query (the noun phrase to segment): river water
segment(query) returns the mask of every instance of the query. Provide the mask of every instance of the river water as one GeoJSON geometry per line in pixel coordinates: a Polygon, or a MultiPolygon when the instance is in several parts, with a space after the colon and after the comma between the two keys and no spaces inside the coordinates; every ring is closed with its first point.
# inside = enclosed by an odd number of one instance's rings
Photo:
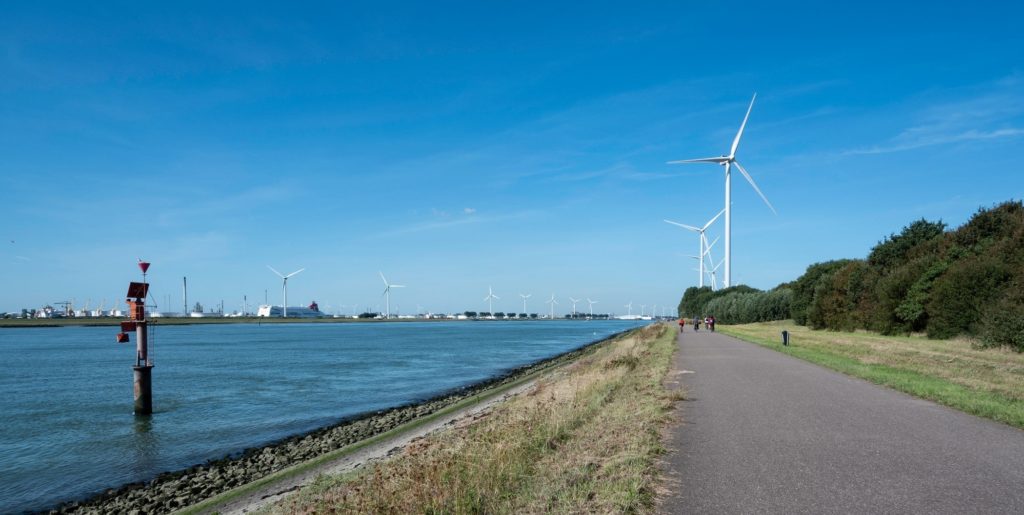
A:
{"type": "Polygon", "coordinates": [[[235,324],[156,327],[152,338],[154,416],[136,418],[132,412],[132,369],[135,344],[113,344],[117,327],[0,328],[0,513],[42,509],[130,482],[148,480],[160,472],[176,470],[337,422],[342,418],[429,398],[451,389],[475,383],[513,368],[573,349],[636,325],[635,321],[607,321],[282,324],[235,324]]]}

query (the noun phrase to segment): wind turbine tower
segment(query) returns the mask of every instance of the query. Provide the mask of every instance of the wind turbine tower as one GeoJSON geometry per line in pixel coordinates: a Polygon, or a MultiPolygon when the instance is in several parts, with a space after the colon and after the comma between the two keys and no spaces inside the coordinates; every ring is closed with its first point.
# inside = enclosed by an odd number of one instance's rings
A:
{"type": "Polygon", "coordinates": [[[597,303],[598,303],[598,301],[594,301],[588,298],[586,299],[589,305],[590,319],[593,319],[593,305],[597,303]]]}
{"type": "Polygon", "coordinates": [[[576,306],[580,299],[575,299],[571,297],[569,297],[569,298],[572,303],[572,318],[575,319],[576,317],[576,306]]]}
{"type": "Polygon", "coordinates": [[[724,286],[728,288],[731,284],[731,168],[733,164],[759,195],[773,213],[778,214],[748,173],[736,159],[736,152],[756,97],[755,93],[748,108],[747,112],[735,137],[728,156],[713,157],[697,159],[670,161],[669,164],[695,163],[712,163],[724,166],[725,172],[725,204],[724,208],[725,214],[725,231],[724,286]]]}
{"type": "Polygon", "coordinates": [[[483,300],[487,301],[488,303],[490,316],[493,318],[494,316],[492,301],[494,299],[500,299],[500,297],[494,295],[491,287],[489,286],[488,290],[488,294],[483,300]]]}
{"type": "Polygon", "coordinates": [[[548,303],[550,305],[550,309],[549,320],[554,320],[553,313],[553,306],[558,304],[559,303],[555,300],[555,296],[552,292],[550,299],[544,303],[548,303]]]}
{"type": "Polygon", "coordinates": [[[393,285],[388,282],[381,271],[378,272],[380,276],[385,285],[385,289],[382,295],[386,296],[386,314],[385,318],[388,319],[390,318],[390,288],[402,288],[406,286],[402,285],[393,285]]]}
{"type": "Polygon", "coordinates": [[[527,312],[526,303],[526,299],[532,296],[532,294],[519,294],[521,298],[522,296],[523,302],[523,309],[522,313],[526,314],[527,312]]]}
{"type": "Polygon", "coordinates": [[[631,300],[628,304],[623,306],[627,308],[628,312],[627,316],[630,316],[631,318],[631,311],[633,304],[631,300]]]}
{"type": "Polygon", "coordinates": [[[287,275],[283,275],[272,267],[268,265],[266,266],[283,280],[283,306],[282,317],[285,318],[287,317],[287,283],[289,278],[305,270],[305,268],[300,269],[287,275]]]}

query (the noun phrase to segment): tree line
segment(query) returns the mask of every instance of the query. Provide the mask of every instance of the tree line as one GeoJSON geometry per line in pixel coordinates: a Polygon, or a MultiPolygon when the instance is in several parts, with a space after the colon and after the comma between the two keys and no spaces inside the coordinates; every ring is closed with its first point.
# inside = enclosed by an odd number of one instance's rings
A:
{"type": "Polygon", "coordinates": [[[680,316],[701,316],[712,313],[721,323],[745,323],[792,318],[796,323],[818,329],[845,330],[865,329],[887,334],[925,333],[931,338],[948,338],[960,335],[975,337],[984,345],[1007,346],[1024,352],[1024,204],[1020,201],[1009,201],[990,208],[981,208],[963,226],[948,230],[942,221],[918,220],[882,240],[872,248],[866,259],[845,259],[812,264],[800,278],[766,292],[740,285],[714,292],[706,288],[687,288],[679,305],[680,316]]]}

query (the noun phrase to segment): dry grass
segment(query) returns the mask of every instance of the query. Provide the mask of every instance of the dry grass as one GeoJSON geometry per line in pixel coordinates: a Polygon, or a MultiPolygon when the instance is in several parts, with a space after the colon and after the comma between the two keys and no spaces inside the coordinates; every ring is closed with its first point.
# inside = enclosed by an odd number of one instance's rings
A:
{"type": "Polygon", "coordinates": [[[847,332],[817,331],[787,321],[721,327],[722,332],[782,350],[779,333],[784,329],[791,333],[791,345],[787,352],[857,376],[873,380],[877,377],[885,379],[875,381],[976,414],[1024,427],[1024,354],[1005,349],[979,348],[966,339],[932,340],[919,336],[901,337],[880,335],[861,331],[852,333],[847,332]],[[1003,405],[994,411],[990,403],[1003,405]]]}
{"type": "Polygon", "coordinates": [[[429,437],[407,448],[401,456],[353,478],[321,478],[316,484],[270,510],[275,513],[451,513],[650,512],[654,503],[655,458],[663,451],[658,434],[675,399],[660,385],[668,370],[675,336],[664,326],[652,326],[599,347],[591,354],[543,379],[527,394],[500,405],[471,424],[429,437]]]}

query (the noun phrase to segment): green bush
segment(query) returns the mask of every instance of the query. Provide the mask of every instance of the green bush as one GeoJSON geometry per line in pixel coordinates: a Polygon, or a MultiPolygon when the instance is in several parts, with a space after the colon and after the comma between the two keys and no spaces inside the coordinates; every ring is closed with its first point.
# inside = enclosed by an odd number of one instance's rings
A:
{"type": "Polygon", "coordinates": [[[1009,346],[1024,352],[1024,204],[1019,201],[1009,201],[990,208],[981,208],[966,224],[948,232],[944,223],[918,220],[878,243],[865,260],[839,260],[813,264],[796,280],[765,293],[743,286],[716,291],[706,288],[688,288],[679,304],[680,315],[690,317],[711,314],[724,323],[744,323],[792,318],[796,323],[822,329],[849,330],[864,328],[888,334],[926,332],[931,338],[946,338],[962,334],[980,337],[986,345],[1009,346]]]}
{"type": "Polygon", "coordinates": [[[795,292],[792,308],[795,321],[819,328],[849,330],[862,327],[889,334],[925,331],[932,338],[947,338],[959,334],[978,335],[983,332],[990,341],[1011,342],[1019,298],[1005,295],[1012,280],[1024,281],[1024,205],[1017,200],[980,210],[963,226],[948,232],[941,222],[916,221],[878,244],[865,261],[832,262],[812,265],[806,274],[793,283],[795,292]],[[1011,327],[1006,332],[997,329],[1003,326],[1011,327]]]}
{"type": "Polygon", "coordinates": [[[1008,346],[1019,352],[1024,352],[1024,281],[1018,281],[1015,285],[1011,286],[1003,297],[989,306],[992,306],[983,313],[980,323],[980,337],[984,346],[1008,346]]]}

